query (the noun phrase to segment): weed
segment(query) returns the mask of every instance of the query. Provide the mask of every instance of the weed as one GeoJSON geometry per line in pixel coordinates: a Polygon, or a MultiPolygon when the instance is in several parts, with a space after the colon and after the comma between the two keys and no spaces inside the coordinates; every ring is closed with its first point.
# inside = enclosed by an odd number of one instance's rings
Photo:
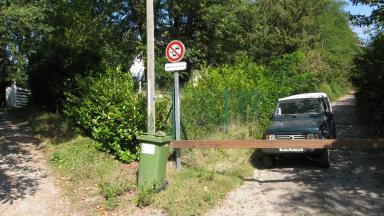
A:
{"type": "Polygon", "coordinates": [[[58,152],[54,152],[51,157],[51,161],[57,164],[58,164],[62,163],[64,159],[63,158],[62,154],[61,154],[58,152]]]}
{"type": "Polygon", "coordinates": [[[210,204],[214,204],[214,195],[209,191],[207,187],[204,187],[203,198],[204,201],[209,203],[210,204]]]}
{"type": "Polygon", "coordinates": [[[203,170],[199,170],[197,174],[197,178],[198,177],[200,182],[211,181],[213,181],[214,180],[215,172],[211,171],[203,170]]]}
{"type": "Polygon", "coordinates": [[[107,209],[113,209],[117,207],[119,203],[118,201],[118,197],[126,191],[131,190],[135,187],[130,183],[125,181],[121,183],[121,180],[116,179],[113,183],[109,182],[103,182],[99,184],[99,193],[105,198],[105,202],[104,202],[107,209]]]}
{"type": "Polygon", "coordinates": [[[108,182],[103,182],[99,184],[99,187],[101,195],[107,200],[115,198],[120,195],[124,192],[130,190],[134,188],[133,184],[129,182],[121,182],[118,180],[117,179],[114,183],[108,182]]]}
{"type": "Polygon", "coordinates": [[[142,208],[148,206],[154,202],[154,198],[155,190],[152,188],[148,187],[144,187],[140,189],[139,192],[133,201],[136,206],[142,208]]]}
{"type": "Polygon", "coordinates": [[[216,149],[219,154],[220,152],[221,156],[223,156],[224,158],[228,158],[229,157],[229,153],[223,149],[219,149],[221,148],[217,149],[216,149]]]}
{"type": "Polygon", "coordinates": [[[114,199],[109,199],[104,201],[104,206],[105,204],[106,209],[111,210],[115,209],[117,206],[118,208],[119,202],[117,199],[118,198],[112,198],[114,199]]]}

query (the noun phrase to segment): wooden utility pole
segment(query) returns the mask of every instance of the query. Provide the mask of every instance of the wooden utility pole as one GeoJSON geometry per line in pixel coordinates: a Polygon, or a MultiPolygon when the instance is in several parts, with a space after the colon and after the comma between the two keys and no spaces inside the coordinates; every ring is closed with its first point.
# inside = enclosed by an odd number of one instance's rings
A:
{"type": "Polygon", "coordinates": [[[153,0],[146,0],[147,27],[147,129],[148,133],[155,133],[155,77],[154,73],[155,73],[154,69],[155,65],[154,36],[154,13],[153,0]]]}

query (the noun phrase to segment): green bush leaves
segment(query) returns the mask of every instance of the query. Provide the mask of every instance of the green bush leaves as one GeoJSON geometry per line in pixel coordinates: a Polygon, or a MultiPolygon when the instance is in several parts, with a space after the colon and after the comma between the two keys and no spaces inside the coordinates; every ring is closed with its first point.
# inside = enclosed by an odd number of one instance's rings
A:
{"type": "Polygon", "coordinates": [[[76,124],[84,130],[90,136],[101,143],[97,147],[101,150],[109,152],[115,155],[121,160],[125,162],[129,162],[137,160],[139,146],[135,137],[145,129],[145,99],[142,95],[135,92],[134,85],[130,74],[124,72],[119,68],[109,69],[104,74],[96,76],[78,76],[75,81],[78,87],[66,92],[65,114],[75,120],[76,124]]]}

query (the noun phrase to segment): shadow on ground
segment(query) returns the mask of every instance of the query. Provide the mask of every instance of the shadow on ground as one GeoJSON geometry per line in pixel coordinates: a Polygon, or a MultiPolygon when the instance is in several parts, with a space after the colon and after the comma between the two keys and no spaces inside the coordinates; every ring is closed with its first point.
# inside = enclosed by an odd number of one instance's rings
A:
{"type": "MultiPolygon", "coordinates": [[[[331,169],[323,169],[318,167],[317,163],[306,158],[282,158],[278,160],[276,166],[272,169],[256,170],[256,176],[244,180],[248,182],[254,182],[260,189],[261,194],[267,194],[282,193],[275,199],[278,207],[281,208],[280,213],[285,214],[297,213],[306,215],[317,214],[368,215],[384,215],[384,149],[332,149],[330,153],[331,159],[331,169]]],[[[368,134],[355,116],[354,97],[352,96],[339,101],[334,104],[338,138],[368,138],[368,134]]]]}
{"type": "Polygon", "coordinates": [[[39,179],[47,177],[41,172],[41,168],[33,166],[34,157],[32,157],[30,148],[34,149],[37,148],[41,142],[31,136],[26,123],[20,120],[12,119],[4,113],[0,113],[0,203],[8,203],[12,204],[14,201],[25,198],[28,195],[34,195],[38,189],[39,183],[39,179]]]}
{"type": "Polygon", "coordinates": [[[245,179],[245,181],[249,181],[264,185],[262,193],[267,193],[277,189],[270,184],[280,183],[287,185],[293,184],[300,188],[290,195],[284,194],[278,198],[283,201],[288,208],[293,208],[291,212],[298,212],[308,214],[313,214],[306,209],[319,209],[325,213],[330,213],[335,214],[340,213],[345,214],[346,209],[351,215],[355,211],[361,212],[365,215],[379,215],[384,213],[384,163],[381,162],[384,158],[384,150],[354,150],[340,149],[331,151],[331,156],[332,164],[330,169],[320,169],[316,163],[305,158],[283,158],[279,160],[274,168],[266,171],[273,173],[277,172],[281,175],[267,178],[257,178],[245,179]]]}

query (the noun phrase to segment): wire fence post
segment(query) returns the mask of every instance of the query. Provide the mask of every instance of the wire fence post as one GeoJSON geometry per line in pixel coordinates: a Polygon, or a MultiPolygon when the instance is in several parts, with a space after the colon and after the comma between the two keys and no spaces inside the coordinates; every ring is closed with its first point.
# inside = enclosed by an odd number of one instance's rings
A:
{"type": "Polygon", "coordinates": [[[226,135],[228,133],[229,117],[229,94],[228,89],[226,89],[224,91],[225,105],[224,122],[225,120],[224,124],[225,132],[226,135]]]}

